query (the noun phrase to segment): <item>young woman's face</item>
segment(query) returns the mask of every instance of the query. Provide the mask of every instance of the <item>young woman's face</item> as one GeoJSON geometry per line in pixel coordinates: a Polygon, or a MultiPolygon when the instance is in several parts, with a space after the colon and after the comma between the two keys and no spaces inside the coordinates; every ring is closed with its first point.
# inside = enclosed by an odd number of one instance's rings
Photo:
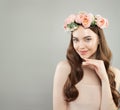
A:
{"type": "Polygon", "coordinates": [[[80,57],[84,59],[85,58],[96,58],[96,53],[99,42],[98,37],[96,33],[89,29],[86,29],[81,26],[78,28],[78,29],[73,32],[73,39],[72,37],[73,41],[73,46],[76,51],[80,56],[80,57]]]}

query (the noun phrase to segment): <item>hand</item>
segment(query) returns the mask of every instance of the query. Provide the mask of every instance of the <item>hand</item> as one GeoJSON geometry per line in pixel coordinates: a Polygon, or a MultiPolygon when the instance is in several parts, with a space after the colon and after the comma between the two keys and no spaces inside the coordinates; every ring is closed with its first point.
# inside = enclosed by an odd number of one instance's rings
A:
{"type": "Polygon", "coordinates": [[[89,68],[94,70],[102,81],[106,81],[107,80],[108,82],[108,78],[107,74],[104,63],[102,60],[90,59],[84,59],[85,61],[81,64],[84,66],[90,67],[89,68]]]}

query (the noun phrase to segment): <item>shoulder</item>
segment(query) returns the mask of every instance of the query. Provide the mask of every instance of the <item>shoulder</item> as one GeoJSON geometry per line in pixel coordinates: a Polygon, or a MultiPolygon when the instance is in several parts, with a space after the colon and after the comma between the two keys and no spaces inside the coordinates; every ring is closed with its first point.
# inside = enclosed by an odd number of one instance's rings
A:
{"type": "Polygon", "coordinates": [[[64,96],[63,91],[65,83],[71,70],[70,71],[70,66],[68,62],[69,61],[61,61],[57,64],[54,77],[53,88],[53,110],[67,110],[67,105],[65,99],[64,101],[64,96]]]}
{"type": "Polygon", "coordinates": [[[60,61],[57,65],[56,69],[59,70],[63,70],[70,71],[71,68],[70,65],[67,60],[63,60],[65,61],[60,61]]]}
{"type": "Polygon", "coordinates": [[[63,60],[65,61],[61,61],[57,64],[55,72],[54,79],[55,81],[59,81],[60,79],[60,83],[62,80],[64,83],[64,80],[66,80],[71,70],[70,64],[69,64],[67,60],[63,60]]]}
{"type": "Polygon", "coordinates": [[[115,74],[115,78],[117,79],[118,77],[119,80],[117,81],[120,81],[120,71],[118,68],[111,66],[110,68],[113,73],[115,74]]]}
{"type": "Polygon", "coordinates": [[[111,68],[110,66],[111,71],[115,74],[115,78],[117,89],[119,89],[120,87],[120,70],[117,68],[112,66],[111,68]]]}

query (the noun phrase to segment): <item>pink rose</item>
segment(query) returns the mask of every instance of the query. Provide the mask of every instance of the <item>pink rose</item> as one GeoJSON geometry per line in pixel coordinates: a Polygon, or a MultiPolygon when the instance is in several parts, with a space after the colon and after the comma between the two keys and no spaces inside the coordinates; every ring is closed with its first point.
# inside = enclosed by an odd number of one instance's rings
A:
{"type": "Polygon", "coordinates": [[[85,13],[79,13],[81,14],[77,14],[75,20],[77,23],[81,24],[82,22],[83,17],[84,18],[85,13]]]}
{"type": "Polygon", "coordinates": [[[77,16],[76,14],[75,22],[81,24],[81,21],[82,23],[79,13],[77,16]]]}
{"type": "Polygon", "coordinates": [[[94,16],[96,17],[96,22],[97,26],[103,29],[104,28],[108,27],[108,20],[99,15],[94,16]]]}
{"type": "Polygon", "coordinates": [[[75,21],[75,17],[77,17],[73,14],[71,15],[65,20],[64,25],[65,30],[66,29],[68,24],[69,24],[75,21]]]}
{"type": "Polygon", "coordinates": [[[82,25],[86,28],[90,27],[90,26],[94,19],[94,16],[90,13],[86,14],[85,14],[82,19],[82,25]]]}

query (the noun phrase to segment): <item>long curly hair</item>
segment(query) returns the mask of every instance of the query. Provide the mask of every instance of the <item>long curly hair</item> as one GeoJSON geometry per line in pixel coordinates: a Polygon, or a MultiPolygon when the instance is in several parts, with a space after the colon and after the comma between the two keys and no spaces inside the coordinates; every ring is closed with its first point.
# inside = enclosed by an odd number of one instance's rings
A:
{"type": "MultiPolygon", "coordinates": [[[[78,97],[79,93],[76,87],[75,86],[76,84],[82,80],[84,73],[83,74],[82,64],[83,60],[78,54],[75,50],[73,46],[72,36],[73,37],[72,32],[71,31],[71,38],[69,46],[67,50],[67,52],[66,57],[70,65],[71,69],[71,71],[64,85],[63,91],[65,100],[66,102],[70,102],[73,101],[78,97]]],[[[113,99],[116,106],[118,107],[118,100],[120,99],[120,95],[118,91],[116,89],[115,75],[110,69],[110,63],[112,55],[111,51],[107,45],[103,31],[103,30],[96,26],[92,27],[89,28],[98,35],[99,39],[99,44],[96,54],[96,59],[101,60],[105,61],[104,62],[104,63],[107,73],[109,80],[111,90],[113,99]]]]}

